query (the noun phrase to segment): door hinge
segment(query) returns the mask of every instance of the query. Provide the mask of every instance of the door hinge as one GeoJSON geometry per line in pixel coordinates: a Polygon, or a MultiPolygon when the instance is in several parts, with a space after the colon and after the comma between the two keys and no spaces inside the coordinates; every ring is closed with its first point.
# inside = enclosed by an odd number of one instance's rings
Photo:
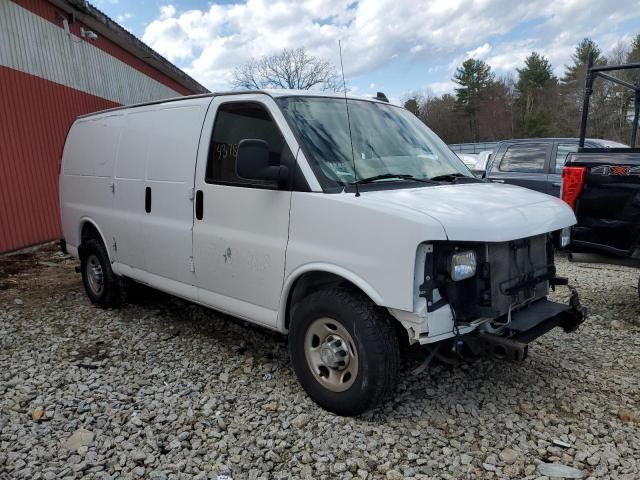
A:
{"type": "Polygon", "coordinates": [[[117,243],[115,237],[113,237],[112,246],[115,252],[116,250],[117,252],[117,243]]]}
{"type": "Polygon", "coordinates": [[[115,191],[115,185],[113,182],[109,184],[109,187],[112,193],[116,192],[115,191]]]}
{"type": "Polygon", "coordinates": [[[195,272],[195,265],[193,259],[193,257],[189,257],[190,259],[190,270],[191,272],[195,272]]]}

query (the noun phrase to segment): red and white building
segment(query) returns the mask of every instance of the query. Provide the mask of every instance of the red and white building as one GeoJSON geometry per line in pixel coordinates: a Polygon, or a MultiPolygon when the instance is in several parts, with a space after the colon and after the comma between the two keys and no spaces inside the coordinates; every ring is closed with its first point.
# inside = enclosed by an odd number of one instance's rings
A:
{"type": "Polygon", "coordinates": [[[97,110],[166,98],[208,92],[205,88],[84,0],[0,0],[0,253],[60,238],[60,230],[57,185],[60,159],[66,134],[76,116],[97,110]]]}

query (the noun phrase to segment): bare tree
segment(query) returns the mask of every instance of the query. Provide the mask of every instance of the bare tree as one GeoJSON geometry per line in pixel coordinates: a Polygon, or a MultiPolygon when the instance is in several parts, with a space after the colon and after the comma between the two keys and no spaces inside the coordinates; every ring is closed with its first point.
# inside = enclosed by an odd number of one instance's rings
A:
{"type": "Polygon", "coordinates": [[[236,88],[249,89],[278,88],[307,90],[311,89],[330,90],[339,90],[338,77],[334,65],[327,60],[309,55],[303,47],[295,49],[283,49],[280,53],[259,58],[253,58],[242,66],[236,68],[233,75],[233,83],[236,88]]]}

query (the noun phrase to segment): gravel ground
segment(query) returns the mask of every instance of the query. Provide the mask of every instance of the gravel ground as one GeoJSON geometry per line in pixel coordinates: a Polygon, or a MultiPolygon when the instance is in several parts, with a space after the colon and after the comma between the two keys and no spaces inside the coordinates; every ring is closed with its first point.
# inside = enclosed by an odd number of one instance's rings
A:
{"type": "Polygon", "coordinates": [[[35,254],[0,259],[0,478],[147,478],[152,479],[221,478],[545,478],[561,465],[575,467],[565,473],[585,478],[640,479],[640,306],[636,289],[638,270],[616,266],[569,263],[564,257],[558,258],[558,269],[580,289],[583,303],[591,308],[590,320],[574,335],[555,330],[532,345],[527,361],[517,364],[485,359],[454,367],[437,363],[419,376],[411,372],[421,362],[416,357],[406,362],[395,397],[376,410],[358,418],[341,418],[321,410],[307,398],[290,370],[284,338],[162,294],[147,292],[120,310],[104,311],[90,305],[72,261],[46,248],[35,254]]]}

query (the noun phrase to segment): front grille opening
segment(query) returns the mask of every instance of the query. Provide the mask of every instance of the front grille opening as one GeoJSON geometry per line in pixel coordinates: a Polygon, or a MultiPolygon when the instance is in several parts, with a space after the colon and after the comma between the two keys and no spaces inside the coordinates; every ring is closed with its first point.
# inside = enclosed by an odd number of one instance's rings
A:
{"type": "Polygon", "coordinates": [[[532,301],[546,297],[550,278],[556,275],[553,263],[553,248],[547,234],[507,242],[469,243],[453,243],[445,242],[434,244],[433,283],[444,300],[452,306],[457,321],[467,323],[482,317],[497,318],[507,315],[511,307],[512,312],[532,301]],[[447,261],[453,251],[472,249],[476,252],[477,263],[476,276],[457,282],[452,281],[447,272],[447,261]]]}

